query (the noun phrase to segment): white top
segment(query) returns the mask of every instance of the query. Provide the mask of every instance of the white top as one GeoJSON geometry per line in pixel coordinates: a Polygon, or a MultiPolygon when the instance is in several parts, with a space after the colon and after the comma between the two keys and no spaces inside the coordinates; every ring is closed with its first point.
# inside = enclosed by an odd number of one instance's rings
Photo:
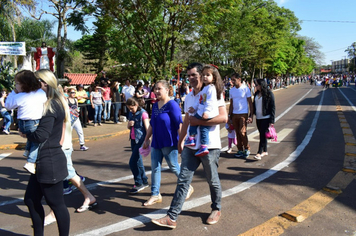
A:
{"type": "MultiPolygon", "coordinates": [[[[208,149],[221,149],[220,129],[220,125],[214,125],[210,127],[209,134],[209,140],[208,149]]],[[[188,112],[189,107],[194,107],[194,105],[198,103],[202,91],[198,93],[198,94],[194,96],[194,90],[193,90],[185,97],[184,110],[187,114],[188,112]]],[[[196,140],[196,146],[190,147],[186,147],[195,150],[199,149],[201,145],[200,140],[200,131],[201,130],[197,129],[197,135],[195,136],[196,140]]],[[[217,101],[217,107],[225,106],[225,104],[224,99],[221,99],[217,101]]],[[[189,131],[189,127],[188,125],[188,129],[189,131]]],[[[185,138],[188,138],[188,134],[187,137],[185,138]]],[[[220,97],[223,98],[223,96],[220,97]]]]}
{"type": "Polygon", "coordinates": [[[130,98],[133,97],[133,96],[135,92],[135,88],[131,85],[127,86],[126,84],[122,89],[122,92],[125,96],[125,101],[130,98]]]}
{"type": "Polygon", "coordinates": [[[7,109],[6,108],[2,106],[2,102],[3,103],[5,104],[4,99],[6,97],[1,97],[0,100],[0,111],[3,112],[1,111],[6,111],[7,109]]]}
{"type": "Polygon", "coordinates": [[[62,150],[65,150],[72,149],[72,134],[71,119],[67,117],[67,120],[65,124],[66,126],[64,137],[63,143],[62,146],[62,150]]]}
{"type": "Polygon", "coordinates": [[[261,97],[257,96],[254,97],[254,98],[256,109],[255,114],[256,112],[256,119],[266,119],[270,118],[270,115],[263,116],[262,111],[262,104],[263,100],[261,95],[261,97]]]}
{"type": "Polygon", "coordinates": [[[206,113],[209,115],[209,119],[210,119],[219,115],[218,105],[217,100],[216,89],[214,85],[212,84],[208,84],[210,85],[205,86],[199,94],[200,94],[199,102],[198,105],[197,114],[201,116],[204,114],[202,113],[206,113]]]}
{"type": "Polygon", "coordinates": [[[249,88],[247,86],[243,85],[238,88],[234,87],[231,89],[230,90],[230,99],[232,99],[233,103],[233,114],[248,114],[249,110],[249,108],[247,98],[251,97],[251,93],[249,88]]]}
{"type": "Polygon", "coordinates": [[[46,93],[41,89],[37,89],[39,90],[27,93],[23,92],[20,93],[16,93],[13,91],[9,94],[6,100],[5,107],[9,110],[13,109],[18,108],[17,117],[17,119],[24,120],[37,120],[42,118],[44,108],[43,106],[47,99],[46,93]]]}
{"type": "MultiPolygon", "coordinates": [[[[228,132],[228,138],[232,138],[232,139],[236,138],[236,133],[235,129],[232,129],[231,132],[228,132]]],[[[230,126],[228,123],[227,124],[226,122],[225,127],[228,131],[230,126]]]]}
{"type": "Polygon", "coordinates": [[[102,96],[101,92],[97,92],[93,91],[89,94],[92,96],[92,101],[94,105],[100,105],[104,102],[102,100],[102,96]]]}

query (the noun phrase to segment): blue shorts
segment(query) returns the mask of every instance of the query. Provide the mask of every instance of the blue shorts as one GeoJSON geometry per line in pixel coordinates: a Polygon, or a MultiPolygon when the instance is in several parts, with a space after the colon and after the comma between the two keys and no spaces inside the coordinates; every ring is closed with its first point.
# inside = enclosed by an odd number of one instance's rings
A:
{"type": "Polygon", "coordinates": [[[73,166],[71,155],[72,155],[73,149],[71,148],[69,149],[64,149],[63,151],[66,157],[67,161],[68,176],[64,179],[67,180],[71,179],[77,175],[75,170],[73,166]]]}

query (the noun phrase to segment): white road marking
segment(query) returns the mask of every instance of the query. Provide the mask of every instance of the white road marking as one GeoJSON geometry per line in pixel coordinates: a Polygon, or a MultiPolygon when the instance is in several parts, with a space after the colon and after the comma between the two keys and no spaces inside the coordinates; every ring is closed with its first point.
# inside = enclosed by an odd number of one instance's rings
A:
{"type": "MultiPolygon", "coordinates": [[[[290,154],[286,159],[262,174],[255,177],[230,189],[223,191],[222,196],[224,198],[236,194],[252,187],[262,181],[268,178],[289,165],[297,159],[301,153],[309,143],[315,130],[317,122],[319,117],[323,99],[324,97],[324,89],[318,106],[317,111],[312,122],[311,126],[301,144],[297,147],[295,151],[290,154]]],[[[76,234],[82,236],[87,236],[106,235],[121,231],[141,225],[150,222],[152,218],[160,218],[166,215],[168,207],[146,214],[142,215],[132,218],[110,225],[90,231],[85,232],[82,234],[76,234]]],[[[210,194],[202,197],[185,202],[183,206],[182,211],[190,210],[191,209],[211,202],[210,194]]],[[[298,100],[293,106],[299,102],[298,100]]]]}
{"type": "MultiPolygon", "coordinates": [[[[295,129],[289,128],[285,128],[278,132],[277,133],[277,142],[272,142],[274,141],[268,140],[269,145],[270,144],[277,144],[282,142],[284,138],[285,138],[295,129]]],[[[256,133],[248,135],[248,141],[251,142],[259,142],[259,133],[256,133]]]]}
{"type": "Polygon", "coordinates": [[[9,156],[13,153],[4,153],[0,154],[0,160],[1,160],[7,157],[8,156],[9,156]]]}
{"type": "Polygon", "coordinates": [[[349,103],[354,111],[356,111],[356,107],[354,105],[346,96],[341,90],[341,89],[338,88],[340,92],[349,103]]]}

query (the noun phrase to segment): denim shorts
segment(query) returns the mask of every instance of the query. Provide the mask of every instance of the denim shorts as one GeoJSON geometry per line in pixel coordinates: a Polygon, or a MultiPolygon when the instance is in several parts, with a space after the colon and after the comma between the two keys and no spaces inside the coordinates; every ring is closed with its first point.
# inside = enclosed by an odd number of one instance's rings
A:
{"type": "Polygon", "coordinates": [[[67,161],[68,176],[64,179],[67,180],[71,179],[76,176],[76,172],[73,166],[71,155],[72,155],[73,149],[71,148],[69,149],[64,149],[63,151],[66,157],[67,161]]]}

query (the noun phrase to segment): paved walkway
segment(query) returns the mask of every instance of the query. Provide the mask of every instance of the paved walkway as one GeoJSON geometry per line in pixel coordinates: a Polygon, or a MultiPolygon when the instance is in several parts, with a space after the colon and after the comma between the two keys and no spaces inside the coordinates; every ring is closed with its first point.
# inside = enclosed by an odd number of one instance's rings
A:
{"type": "MultiPolygon", "coordinates": [[[[111,121],[104,123],[100,126],[95,127],[91,124],[87,125],[87,128],[83,128],[85,139],[87,141],[91,140],[95,140],[108,137],[113,137],[119,135],[125,134],[129,135],[129,129],[127,129],[127,121],[120,124],[115,124],[111,121]]],[[[18,131],[12,130],[11,129],[11,133],[8,135],[1,133],[0,136],[0,150],[17,149],[24,149],[26,143],[26,139],[20,137],[18,131]]],[[[79,143],[75,130],[73,130],[73,143],[79,143]]]]}

